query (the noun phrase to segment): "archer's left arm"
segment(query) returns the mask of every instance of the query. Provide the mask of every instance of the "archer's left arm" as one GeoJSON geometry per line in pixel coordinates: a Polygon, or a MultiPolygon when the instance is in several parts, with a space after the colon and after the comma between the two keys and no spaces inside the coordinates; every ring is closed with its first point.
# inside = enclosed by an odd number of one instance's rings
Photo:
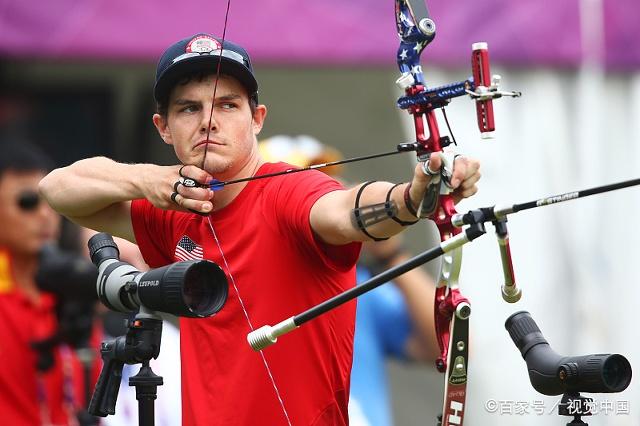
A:
{"type": "MultiPolygon", "coordinates": [[[[320,198],[311,209],[310,222],[313,230],[324,242],[335,245],[341,245],[356,241],[368,241],[374,239],[384,239],[399,233],[408,228],[408,224],[417,221],[415,212],[432,178],[424,172],[423,163],[416,165],[411,183],[406,183],[395,186],[388,182],[378,182],[360,184],[351,189],[331,192],[320,198]]],[[[456,201],[469,197],[477,192],[476,184],[480,177],[478,160],[463,157],[456,157],[449,184],[454,188],[453,196],[456,201]]],[[[439,154],[433,153],[429,162],[429,170],[439,171],[442,165],[442,160],[439,154]]]]}

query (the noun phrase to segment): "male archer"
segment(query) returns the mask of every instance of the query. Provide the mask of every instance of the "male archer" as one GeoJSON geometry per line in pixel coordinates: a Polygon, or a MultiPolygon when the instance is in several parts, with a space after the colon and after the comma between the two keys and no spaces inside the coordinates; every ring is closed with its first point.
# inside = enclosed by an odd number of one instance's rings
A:
{"type": "MultiPolygon", "coordinates": [[[[417,222],[416,212],[431,178],[427,172],[440,170],[442,158],[433,154],[428,165],[416,165],[411,182],[397,185],[387,182],[368,182],[347,190],[323,173],[313,171],[227,185],[214,192],[209,186],[212,181],[227,181],[288,170],[291,166],[284,163],[267,163],[260,157],[256,138],[264,124],[268,108],[258,102],[258,86],[248,53],[242,47],[207,34],[198,34],[171,45],[158,62],[154,92],[158,110],[152,119],[163,141],[173,146],[180,165],[122,164],[103,157],[85,159],[51,173],[39,183],[42,194],[56,210],[81,225],[122,237],[138,244],[150,268],[181,260],[186,252],[215,262],[223,268],[230,282],[229,298],[222,312],[208,319],[181,319],[183,425],[347,425],[347,410],[354,327],[355,303],[349,303],[322,316],[261,353],[253,352],[245,337],[256,326],[281,320],[354,286],[356,262],[362,241],[389,238],[417,222]]],[[[479,162],[459,156],[455,161],[450,181],[457,199],[475,194],[479,162]]]]}

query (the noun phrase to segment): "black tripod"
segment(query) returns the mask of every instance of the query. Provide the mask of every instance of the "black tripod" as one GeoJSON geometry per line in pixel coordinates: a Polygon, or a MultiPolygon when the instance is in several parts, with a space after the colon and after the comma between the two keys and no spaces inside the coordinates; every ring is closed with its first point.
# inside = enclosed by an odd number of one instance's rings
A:
{"type": "Polygon", "coordinates": [[[110,341],[103,342],[101,346],[101,355],[104,364],[88,409],[89,413],[98,416],[104,417],[110,414],[115,414],[115,407],[123,370],[124,364],[142,364],[138,374],[129,378],[129,386],[136,386],[136,397],[138,401],[139,415],[139,426],[153,426],[155,421],[154,416],[154,402],[157,396],[157,387],[163,384],[163,377],[155,375],[149,364],[150,360],[155,358],[159,355],[162,330],[162,320],[155,312],[145,310],[142,306],[140,311],[133,320],[128,320],[127,325],[128,330],[126,334],[110,341]]]}
{"type": "Polygon", "coordinates": [[[592,416],[592,408],[593,398],[583,397],[577,392],[565,392],[558,407],[558,414],[564,416],[575,417],[571,422],[567,423],[567,426],[587,426],[589,425],[580,418],[583,416],[592,416]]]}

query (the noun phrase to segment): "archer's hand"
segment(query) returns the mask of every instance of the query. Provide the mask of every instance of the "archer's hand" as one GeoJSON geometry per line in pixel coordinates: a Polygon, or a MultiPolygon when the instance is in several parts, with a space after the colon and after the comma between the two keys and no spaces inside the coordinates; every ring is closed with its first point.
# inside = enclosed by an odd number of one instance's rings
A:
{"type": "MultiPolygon", "coordinates": [[[[457,156],[453,163],[453,169],[449,180],[449,184],[453,191],[452,195],[456,203],[475,194],[478,189],[476,185],[481,176],[479,170],[480,164],[477,160],[461,156],[457,156]]],[[[422,163],[417,164],[414,173],[410,195],[414,205],[419,205],[428,185],[431,181],[434,175],[440,174],[443,163],[443,159],[440,153],[432,153],[426,166],[422,163]]]]}
{"type": "Polygon", "coordinates": [[[206,185],[214,178],[205,171],[193,165],[178,166],[158,166],[158,171],[152,176],[145,176],[143,190],[145,197],[156,207],[167,210],[190,211],[198,213],[209,213],[213,210],[212,200],[214,192],[206,185]]]}

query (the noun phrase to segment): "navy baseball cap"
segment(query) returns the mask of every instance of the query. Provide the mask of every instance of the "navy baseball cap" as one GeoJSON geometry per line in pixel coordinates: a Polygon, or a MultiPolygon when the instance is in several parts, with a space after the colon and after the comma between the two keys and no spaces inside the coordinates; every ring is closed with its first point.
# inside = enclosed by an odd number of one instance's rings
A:
{"type": "Polygon", "coordinates": [[[177,82],[185,76],[194,72],[205,71],[217,72],[218,61],[221,61],[220,68],[220,73],[234,77],[247,89],[250,98],[257,100],[258,85],[253,73],[251,62],[248,54],[244,48],[227,40],[221,40],[209,34],[201,33],[179,41],[168,48],[163,54],[157,66],[154,93],[154,97],[157,102],[166,101],[171,90],[177,82]]]}

